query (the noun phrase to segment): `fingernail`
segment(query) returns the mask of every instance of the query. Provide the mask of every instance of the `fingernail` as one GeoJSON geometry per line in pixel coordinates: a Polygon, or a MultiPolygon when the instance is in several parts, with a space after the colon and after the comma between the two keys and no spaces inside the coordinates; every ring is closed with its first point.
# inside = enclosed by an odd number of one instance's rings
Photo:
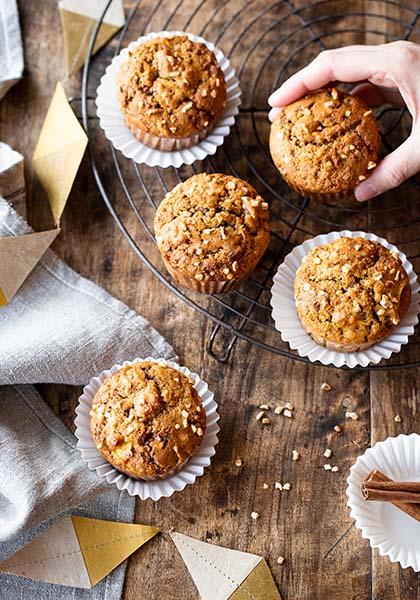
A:
{"type": "Polygon", "coordinates": [[[276,99],[279,95],[279,92],[281,88],[280,88],[274,92],[269,96],[268,100],[268,104],[271,106],[273,106],[276,101],[276,99]]]}
{"type": "Polygon", "coordinates": [[[380,194],[374,185],[368,181],[367,181],[357,187],[356,188],[354,193],[357,201],[362,202],[366,201],[380,194]]]}
{"type": "Polygon", "coordinates": [[[269,112],[268,117],[271,122],[272,122],[275,120],[279,113],[280,112],[278,108],[272,108],[269,112]]]}

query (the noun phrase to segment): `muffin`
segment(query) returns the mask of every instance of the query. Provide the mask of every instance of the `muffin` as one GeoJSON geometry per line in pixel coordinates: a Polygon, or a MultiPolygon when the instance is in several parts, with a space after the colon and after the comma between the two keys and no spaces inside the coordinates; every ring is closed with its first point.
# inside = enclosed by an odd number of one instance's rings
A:
{"type": "Polygon", "coordinates": [[[199,396],[190,378],[175,369],[152,362],[145,361],[126,366],[103,382],[94,398],[90,415],[90,429],[96,446],[101,455],[118,470],[135,479],[152,479],[163,478],[181,467],[200,447],[206,427],[206,416],[199,396]]]}
{"type": "Polygon", "coordinates": [[[269,244],[269,214],[268,205],[251,185],[235,177],[222,174],[213,174],[201,173],[179,184],[166,195],[156,211],[154,225],[157,243],[165,265],[172,277],[186,287],[204,293],[219,293],[229,291],[253,271],[269,244]]]}
{"type": "Polygon", "coordinates": [[[270,150],[274,163],[290,187],[307,197],[317,199],[335,200],[351,196],[355,187],[369,175],[376,165],[380,146],[380,135],[377,123],[372,111],[364,101],[357,97],[342,92],[335,88],[329,88],[316,91],[284,107],[271,126],[270,141],[270,150]]]}
{"type": "Polygon", "coordinates": [[[153,148],[168,151],[191,147],[206,137],[225,107],[226,101],[226,87],[223,72],[213,52],[207,48],[205,44],[191,41],[186,35],[152,39],[141,44],[128,53],[128,58],[121,66],[117,76],[117,97],[126,124],[141,142],[153,148]]]}
{"type": "Polygon", "coordinates": [[[331,243],[315,248],[304,258],[295,278],[294,289],[298,316],[304,329],[315,342],[336,351],[349,352],[364,350],[389,335],[400,323],[408,309],[411,297],[411,287],[406,273],[398,256],[376,241],[371,241],[361,237],[351,238],[341,237],[331,243]]]}

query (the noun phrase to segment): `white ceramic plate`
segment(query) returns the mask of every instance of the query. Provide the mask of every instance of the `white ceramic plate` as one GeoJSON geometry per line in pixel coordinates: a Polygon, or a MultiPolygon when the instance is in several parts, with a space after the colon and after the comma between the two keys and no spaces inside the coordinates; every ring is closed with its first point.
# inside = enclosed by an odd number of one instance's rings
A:
{"type": "Polygon", "coordinates": [[[362,532],[362,536],[368,539],[372,548],[378,548],[379,553],[383,556],[388,556],[391,562],[399,562],[403,568],[412,567],[415,572],[420,572],[420,523],[388,502],[365,501],[362,496],[361,485],[371,471],[376,468],[392,479],[399,481],[420,481],[420,435],[414,434],[388,438],[384,441],[376,443],[374,447],[370,448],[361,456],[357,460],[351,469],[346,492],[348,496],[348,505],[351,509],[350,516],[355,520],[355,524],[362,532]]]}
{"type": "Polygon", "coordinates": [[[101,79],[97,92],[96,104],[100,125],[116,149],[121,151],[127,158],[132,159],[138,163],[143,163],[149,166],[171,167],[179,167],[183,164],[189,165],[198,160],[203,160],[206,156],[215,154],[217,148],[223,144],[224,139],[229,133],[239,109],[241,93],[238,80],[229,61],[220,50],[211,43],[202,38],[185,32],[175,31],[163,31],[145,35],[133,42],[112,60],[101,79]],[[116,78],[121,64],[126,58],[128,52],[144,41],[160,37],[172,37],[177,35],[187,35],[190,40],[203,43],[213,52],[224,74],[227,91],[226,105],[214,127],[206,138],[191,148],[169,152],[165,152],[148,147],[140,142],[125,124],[116,96],[116,78]]]}
{"type": "Polygon", "coordinates": [[[272,313],[276,328],[281,334],[282,340],[288,342],[290,347],[297,350],[299,355],[308,357],[311,362],[318,361],[325,365],[332,364],[337,367],[346,366],[353,368],[358,365],[365,367],[371,363],[377,364],[383,359],[388,359],[392,354],[400,351],[402,345],[407,343],[409,336],[413,334],[418,321],[420,297],[417,277],[410,262],[404,254],[386,240],[371,233],[361,232],[341,231],[320,235],[310,239],[295,248],[286,257],[273,278],[272,295],[271,299],[272,313]],[[316,247],[330,242],[340,237],[361,237],[379,242],[393,252],[397,252],[410,281],[412,295],[409,309],[398,327],[387,337],[364,351],[344,353],[331,350],[316,343],[303,329],[297,314],[294,293],[294,283],[296,272],[305,256],[316,247]]]}
{"type": "Polygon", "coordinates": [[[126,490],[132,496],[137,495],[143,500],[150,498],[154,500],[170,496],[176,491],[181,491],[188,485],[194,483],[197,477],[203,475],[205,467],[209,466],[217,444],[219,428],[218,424],[219,416],[213,393],[209,390],[207,385],[199,376],[188,369],[170,361],[148,357],[144,359],[136,359],[132,361],[126,361],[120,365],[114,365],[111,369],[101,372],[98,376],[91,379],[79,399],[79,404],[76,410],[77,416],[75,420],[76,428],[75,434],[78,440],[77,445],[83,459],[91,470],[96,470],[99,477],[105,477],[108,482],[114,484],[121,490],[126,490]],[[97,450],[90,431],[90,413],[92,402],[97,390],[105,379],[118,371],[124,366],[145,361],[152,361],[162,365],[168,365],[192,378],[195,382],[194,386],[199,395],[206,414],[206,430],[200,447],[194,455],[184,464],[180,470],[164,479],[146,481],[133,479],[120,472],[107,462],[97,450]]]}

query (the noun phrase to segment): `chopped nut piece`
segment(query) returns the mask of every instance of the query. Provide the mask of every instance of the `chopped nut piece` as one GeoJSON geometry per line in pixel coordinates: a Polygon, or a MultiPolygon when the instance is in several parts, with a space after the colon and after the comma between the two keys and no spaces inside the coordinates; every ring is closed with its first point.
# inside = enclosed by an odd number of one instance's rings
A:
{"type": "Polygon", "coordinates": [[[258,199],[251,199],[250,202],[251,206],[254,207],[258,207],[259,205],[260,204],[258,199]]]}
{"type": "Polygon", "coordinates": [[[207,89],[203,89],[201,93],[202,97],[206,97],[208,94],[208,93],[207,89]]]}
{"type": "Polygon", "coordinates": [[[259,407],[260,409],[265,410],[269,410],[269,406],[266,404],[261,404],[259,407]]]}
{"type": "Polygon", "coordinates": [[[350,144],[349,147],[350,151],[354,151],[355,150],[355,146],[352,144],[350,144]]]}
{"type": "Polygon", "coordinates": [[[188,418],[188,413],[189,415],[188,410],[187,412],[184,408],[181,412],[182,417],[187,418],[188,418]]]}
{"type": "Polygon", "coordinates": [[[359,181],[362,181],[366,179],[366,176],[362,175],[359,175],[358,178],[359,181]]]}
{"type": "Polygon", "coordinates": [[[202,435],[203,437],[203,431],[201,427],[200,426],[197,430],[197,436],[201,437],[202,435]]]}
{"type": "Polygon", "coordinates": [[[334,87],[331,92],[331,97],[332,95],[333,100],[337,100],[338,98],[338,92],[334,87]]]}
{"type": "Polygon", "coordinates": [[[324,103],[324,106],[327,108],[333,107],[334,105],[335,104],[331,101],[328,101],[324,103]]]}
{"type": "Polygon", "coordinates": [[[237,261],[234,261],[232,264],[232,268],[235,273],[238,269],[238,265],[237,261]]]}
{"type": "Polygon", "coordinates": [[[283,556],[279,556],[277,560],[277,562],[280,566],[281,565],[285,562],[285,558],[283,556]]]}
{"type": "Polygon", "coordinates": [[[270,424],[270,422],[269,418],[265,417],[264,418],[263,417],[261,421],[262,423],[262,424],[266,425],[270,424]]]}
{"type": "Polygon", "coordinates": [[[266,202],[262,202],[261,204],[261,208],[265,210],[268,209],[268,203],[266,202]]]}
{"type": "Polygon", "coordinates": [[[277,406],[274,410],[275,414],[279,415],[280,414],[283,412],[284,408],[285,407],[279,406],[277,406]]]}
{"type": "Polygon", "coordinates": [[[398,414],[394,417],[394,421],[398,423],[400,423],[402,420],[401,416],[398,414]]]}
{"type": "Polygon", "coordinates": [[[298,451],[294,450],[292,452],[292,460],[294,461],[298,461],[300,458],[300,453],[298,451]]]}
{"type": "Polygon", "coordinates": [[[242,461],[239,457],[237,460],[236,458],[235,465],[238,467],[242,466],[242,461]]]}
{"type": "Polygon", "coordinates": [[[332,467],[328,462],[328,464],[324,464],[323,467],[325,471],[329,471],[333,468],[332,467]]]}
{"type": "Polygon", "coordinates": [[[202,273],[198,273],[195,275],[195,279],[199,280],[198,281],[202,280],[204,276],[203,275],[202,273]]]}
{"type": "Polygon", "coordinates": [[[289,491],[291,488],[291,484],[289,483],[284,483],[283,486],[283,490],[289,491]]]}
{"type": "Polygon", "coordinates": [[[376,167],[376,163],[372,161],[369,161],[368,163],[367,170],[370,170],[376,167]]]}
{"type": "Polygon", "coordinates": [[[276,488],[274,489],[282,490],[283,488],[282,484],[279,482],[275,482],[274,487],[276,488]]]}
{"type": "Polygon", "coordinates": [[[356,412],[352,411],[348,411],[345,413],[345,417],[354,420],[358,420],[359,417],[356,412]]]}
{"type": "Polygon", "coordinates": [[[294,405],[289,402],[288,401],[285,405],[285,408],[292,411],[294,410],[294,405]]]}
{"type": "Polygon", "coordinates": [[[332,456],[332,450],[329,448],[327,448],[324,452],[324,457],[329,458],[332,456]]]}
{"type": "Polygon", "coordinates": [[[267,483],[263,483],[262,487],[264,488],[262,489],[268,489],[269,487],[267,483]]]}
{"type": "Polygon", "coordinates": [[[191,428],[194,434],[195,432],[196,434],[197,428],[194,424],[191,424],[191,428]]]}
{"type": "Polygon", "coordinates": [[[257,520],[259,517],[259,513],[255,511],[254,510],[251,514],[251,518],[254,520],[257,520]]]}
{"type": "Polygon", "coordinates": [[[324,382],[321,386],[321,390],[326,392],[331,391],[332,388],[331,387],[328,383],[324,382]]]}
{"type": "Polygon", "coordinates": [[[227,274],[231,273],[230,272],[229,268],[224,268],[223,271],[223,273],[227,275],[227,274]]]}
{"type": "Polygon", "coordinates": [[[345,112],[345,116],[348,117],[351,115],[351,111],[350,110],[346,110],[345,112]]]}
{"type": "Polygon", "coordinates": [[[256,419],[257,421],[261,420],[264,416],[265,415],[264,411],[261,411],[257,414],[256,419]]]}
{"type": "Polygon", "coordinates": [[[341,432],[342,430],[342,429],[339,425],[335,425],[333,429],[334,429],[335,432],[341,432]]]}
{"type": "Polygon", "coordinates": [[[291,418],[292,416],[292,412],[288,409],[284,409],[283,411],[283,415],[286,417],[291,418]]]}
{"type": "Polygon", "coordinates": [[[315,264],[319,264],[321,263],[321,259],[319,257],[315,257],[313,260],[313,261],[315,264]]]}
{"type": "Polygon", "coordinates": [[[174,427],[175,427],[176,431],[177,430],[181,427],[180,426],[177,422],[174,427]]]}
{"type": "Polygon", "coordinates": [[[339,467],[337,466],[333,466],[331,469],[332,472],[337,472],[339,471],[339,467]]]}
{"type": "Polygon", "coordinates": [[[371,114],[372,114],[372,110],[368,110],[364,112],[363,115],[363,116],[367,116],[371,114]]]}

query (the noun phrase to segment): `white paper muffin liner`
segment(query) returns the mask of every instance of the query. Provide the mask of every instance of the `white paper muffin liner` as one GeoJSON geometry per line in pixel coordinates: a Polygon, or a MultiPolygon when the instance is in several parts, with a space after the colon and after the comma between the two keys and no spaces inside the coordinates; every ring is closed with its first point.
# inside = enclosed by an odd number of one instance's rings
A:
{"type": "Polygon", "coordinates": [[[350,474],[347,480],[348,486],[346,492],[349,499],[347,503],[351,510],[350,515],[355,521],[355,525],[361,530],[363,538],[368,539],[372,548],[378,548],[380,555],[389,557],[392,562],[399,562],[403,568],[412,567],[416,572],[420,572],[420,523],[388,502],[366,501],[362,498],[361,487],[362,483],[373,469],[378,469],[391,478],[397,481],[420,481],[420,435],[414,434],[388,438],[384,441],[377,443],[360,456],[350,470],[350,474]]]}
{"type": "Polygon", "coordinates": [[[99,477],[105,477],[108,482],[116,485],[119,490],[125,490],[132,496],[138,496],[143,500],[150,498],[156,501],[163,497],[168,497],[177,491],[182,491],[186,486],[195,482],[196,478],[203,475],[205,467],[210,466],[211,458],[215,453],[215,446],[218,442],[218,436],[219,428],[218,424],[219,416],[213,394],[208,388],[207,384],[195,373],[171,361],[148,357],[144,359],[137,358],[133,361],[126,361],[120,365],[116,365],[94,377],[90,381],[84,388],[76,410],[77,416],[75,420],[76,429],[75,434],[78,440],[77,447],[81,454],[82,460],[87,463],[89,470],[96,470],[99,477]],[[194,386],[200,397],[206,416],[206,428],[201,445],[197,451],[177,471],[163,479],[145,481],[133,479],[117,470],[98,452],[90,431],[90,412],[94,396],[105,379],[125,366],[146,361],[151,361],[161,365],[167,365],[190,377],[195,381],[194,386]]]}
{"type": "Polygon", "coordinates": [[[151,33],[142,36],[132,43],[113,59],[102,77],[97,92],[96,105],[100,124],[108,140],[128,158],[138,163],[143,163],[151,167],[157,166],[164,167],[179,167],[183,164],[189,165],[198,160],[203,160],[206,156],[215,154],[217,148],[223,144],[224,139],[229,133],[231,127],[239,110],[241,92],[239,82],[229,61],[220,50],[211,43],[202,38],[189,33],[177,31],[164,31],[151,33]],[[161,151],[147,146],[140,142],[126,125],[117,100],[116,91],[116,79],[120,66],[124,61],[129,51],[134,49],[138,45],[148,40],[161,37],[172,37],[186,34],[191,41],[203,43],[213,52],[224,74],[226,86],[226,106],[206,138],[190,148],[172,151],[161,151]]]}
{"type": "Polygon", "coordinates": [[[318,361],[325,365],[331,364],[337,367],[347,366],[353,368],[359,365],[365,367],[372,363],[377,364],[383,359],[388,359],[392,354],[400,351],[402,345],[406,344],[410,335],[414,334],[414,329],[418,322],[420,296],[419,292],[420,288],[413,268],[407,257],[394,246],[384,239],[373,234],[359,231],[346,231],[332,232],[311,238],[295,248],[286,257],[273,278],[272,295],[271,299],[272,313],[276,329],[280,332],[282,340],[288,342],[290,348],[297,350],[298,354],[303,357],[308,357],[311,362],[318,361]],[[294,283],[296,272],[305,256],[316,247],[330,242],[340,237],[360,237],[379,242],[391,251],[397,253],[407,274],[411,287],[412,294],[409,309],[398,327],[392,331],[390,335],[365,350],[353,352],[340,352],[332,350],[318,344],[304,331],[297,314],[294,293],[294,283]]]}

